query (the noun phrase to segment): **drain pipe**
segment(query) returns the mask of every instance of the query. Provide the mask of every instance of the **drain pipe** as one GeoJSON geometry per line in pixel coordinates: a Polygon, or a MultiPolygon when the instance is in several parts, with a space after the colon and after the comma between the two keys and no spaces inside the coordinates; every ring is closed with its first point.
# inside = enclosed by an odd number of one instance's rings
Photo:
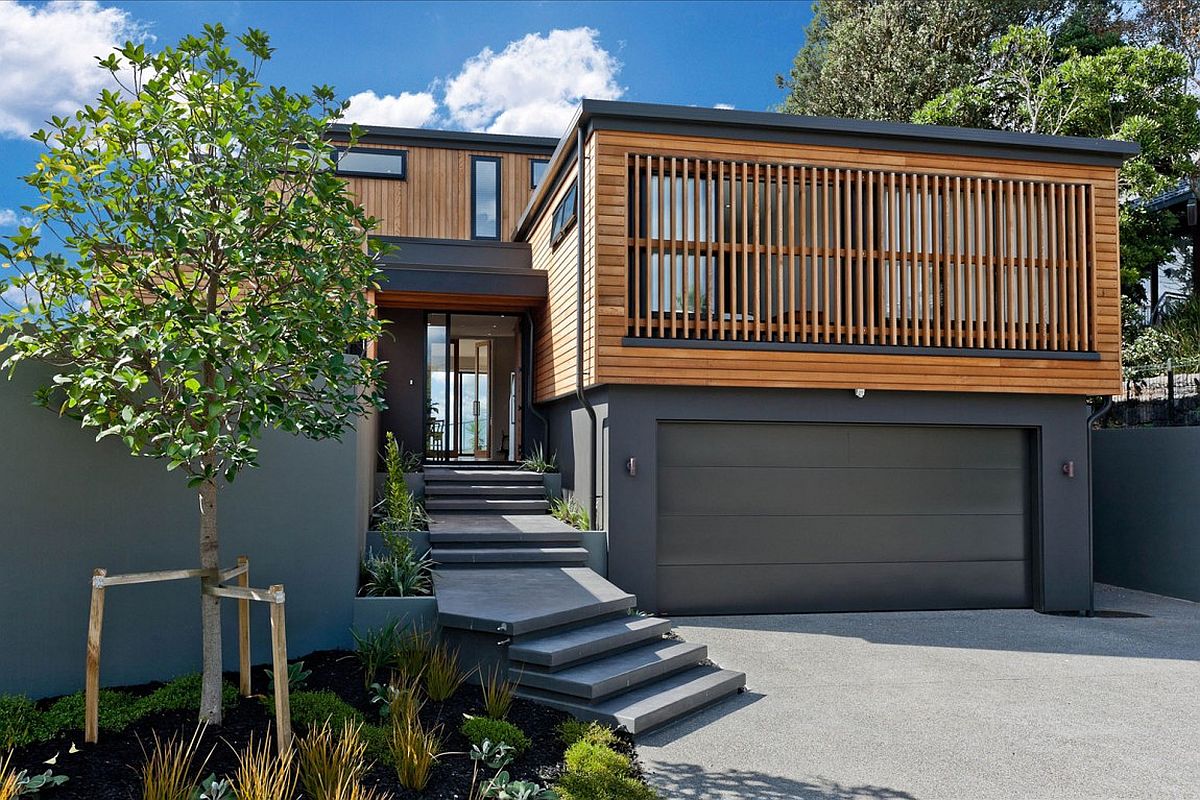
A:
{"type": "Polygon", "coordinates": [[[597,430],[597,419],[595,411],[584,391],[584,364],[585,344],[584,337],[585,227],[584,204],[585,190],[584,130],[582,124],[576,129],[577,170],[576,189],[577,263],[577,332],[576,397],[589,416],[590,433],[587,450],[590,482],[589,497],[589,528],[596,530],[597,508],[597,468],[595,455],[597,430]]]}
{"type": "Polygon", "coordinates": [[[1093,425],[1101,420],[1109,414],[1113,406],[1112,396],[1107,396],[1099,408],[1087,417],[1088,511],[1089,583],[1089,609],[1087,613],[1089,617],[1095,615],[1094,568],[1093,483],[1094,485],[1092,450],[1093,425]]]}

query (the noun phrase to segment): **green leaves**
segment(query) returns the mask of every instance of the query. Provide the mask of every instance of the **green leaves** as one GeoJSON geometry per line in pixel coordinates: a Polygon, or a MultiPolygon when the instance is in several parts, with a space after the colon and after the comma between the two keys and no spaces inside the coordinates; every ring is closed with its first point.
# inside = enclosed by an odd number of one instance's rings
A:
{"type": "Polygon", "coordinates": [[[192,485],[215,479],[230,480],[257,461],[255,442],[266,426],[317,438],[340,436],[367,408],[380,403],[378,362],[345,354],[380,333],[366,296],[378,271],[375,260],[363,250],[365,233],[374,226],[332,171],[324,132],[343,107],[326,86],[309,96],[259,84],[258,71],[272,53],[266,33],[252,29],[238,37],[236,53],[223,26],[213,25],[155,53],[140,43],[128,43],[97,63],[113,75],[114,85],[74,115],[55,118],[32,138],[46,149],[26,181],[41,197],[29,211],[34,223],[22,227],[0,248],[0,290],[16,286],[26,298],[19,309],[0,308],[0,364],[10,369],[25,359],[45,359],[62,367],[42,398],[48,406],[69,413],[102,437],[117,436],[136,454],[155,457],[188,474],[192,485]]]}

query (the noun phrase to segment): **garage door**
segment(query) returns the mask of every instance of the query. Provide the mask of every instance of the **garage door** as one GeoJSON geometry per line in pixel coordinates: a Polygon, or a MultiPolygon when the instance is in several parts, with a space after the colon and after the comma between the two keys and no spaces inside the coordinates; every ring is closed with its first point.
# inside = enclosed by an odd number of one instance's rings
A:
{"type": "Polygon", "coordinates": [[[1023,607],[1032,605],[1030,554],[1030,480],[1029,433],[1013,429],[846,425],[660,422],[658,436],[658,607],[664,613],[740,613],[1023,607]]]}

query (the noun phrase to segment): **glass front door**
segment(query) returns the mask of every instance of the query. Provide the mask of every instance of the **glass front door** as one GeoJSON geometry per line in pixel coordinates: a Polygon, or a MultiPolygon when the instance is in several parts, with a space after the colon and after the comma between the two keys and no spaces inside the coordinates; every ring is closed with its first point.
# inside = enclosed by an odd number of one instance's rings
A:
{"type": "Polygon", "coordinates": [[[426,393],[427,397],[427,459],[435,460],[511,461],[515,459],[518,430],[517,409],[519,357],[517,316],[512,315],[428,314],[426,327],[427,345],[426,393]]]}

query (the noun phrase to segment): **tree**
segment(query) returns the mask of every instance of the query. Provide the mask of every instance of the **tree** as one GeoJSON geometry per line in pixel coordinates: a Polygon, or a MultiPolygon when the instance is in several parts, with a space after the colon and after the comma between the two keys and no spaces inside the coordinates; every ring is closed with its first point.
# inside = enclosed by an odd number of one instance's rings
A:
{"type": "MultiPolygon", "coordinates": [[[[26,182],[40,194],[41,204],[26,209],[34,218],[0,249],[15,274],[0,285],[24,296],[3,318],[11,330],[0,346],[9,370],[27,359],[46,359],[60,370],[39,399],[106,437],[119,437],[134,455],[165,459],[167,469],[183,472],[199,498],[199,552],[204,586],[215,583],[220,562],[217,517],[219,487],[256,462],[256,441],[265,427],[316,438],[339,437],[367,407],[378,402],[379,363],[348,353],[380,332],[367,293],[377,271],[364,239],[373,224],[332,171],[325,131],[344,109],[327,86],[303,95],[258,83],[259,72],[272,53],[266,34],[254,29],[237,38],[248,65],[235,56],[219,24],[155,53],[131,42],[100,62],[115,84],[73,117],[57,117],[32,137],[46,149],[26,182]]],[[[218,599],[202,594],[203,679],[200,719],[220,723],[221,635],[218,599]]]]}
{"type": "Polygon", "coordinates": [[[814,16],[788,76],[776,76],[777,84],[788,92],[779,110],[788,113],[899,121],[906,121],[929,99],[976,78],[991,39],[1013,24],[1025,24],[1047,16],[1048,0],[821,0],[814,4],[814,16]]]}

